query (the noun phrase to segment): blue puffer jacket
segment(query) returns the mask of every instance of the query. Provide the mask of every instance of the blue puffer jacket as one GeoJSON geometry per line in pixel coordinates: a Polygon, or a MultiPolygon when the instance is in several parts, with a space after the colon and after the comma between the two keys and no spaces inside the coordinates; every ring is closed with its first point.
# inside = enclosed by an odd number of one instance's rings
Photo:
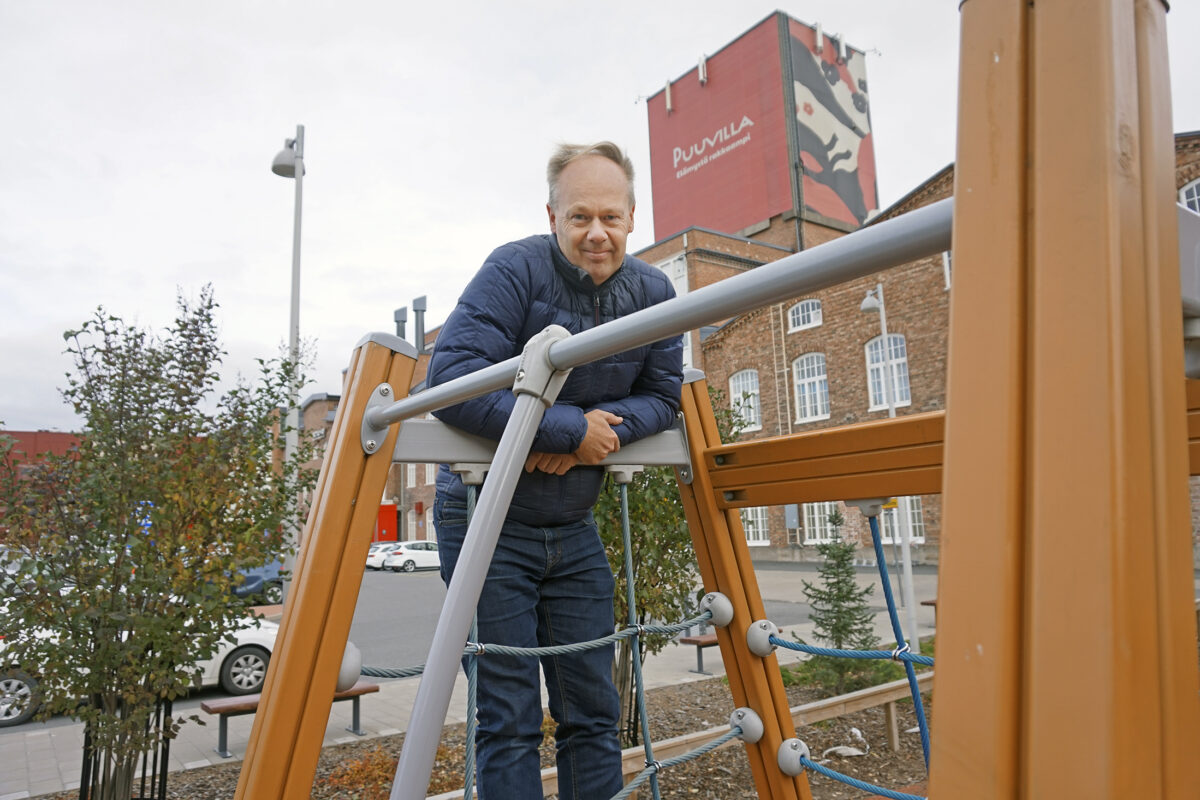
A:
{"type": "MultiPolygon", "coordinates": [[[[620,269],[598,288],[587,273],[568,262],[552,235],[541,235],[504,245],[493,252],[468,286],[438,336],[425,381],[432,387],[520,354],[527,340],[553,323],[577,333],[674,297],[670,281],[658,270],[627,254],[620,269]]],[[[533,443],[533,451],[570,454],[579,447],[588,428],[584,413],[600,407],[624,418],[614,429],[623,445],[670,427],[680,403],[682,351],[680,336],[574,368],[553,406],[546,410],[533,443]]],[[[603,472],[600,467],[576,466],[561,477],[541,472],[521,473],[508,517],[530,525],[559,525],[579,520],[591,510],[602,488],[603,472]]],[[[502,390],[434,413],[443,422],[498,441],[516,401],[512,390],[502,390]]],[[[466,491],[459,477],[442,464],[437,483],[438,496],[465,502],[466,491]]]]}

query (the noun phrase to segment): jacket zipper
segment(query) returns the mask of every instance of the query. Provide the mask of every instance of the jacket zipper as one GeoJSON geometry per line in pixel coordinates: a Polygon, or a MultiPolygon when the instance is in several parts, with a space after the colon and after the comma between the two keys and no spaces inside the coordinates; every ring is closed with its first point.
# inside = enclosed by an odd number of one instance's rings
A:
{"type": "Polygon", "coordinates": [[[600,301],[597,293],[593,293],[594,309],[594,326],[600,326],[600,301]]]}

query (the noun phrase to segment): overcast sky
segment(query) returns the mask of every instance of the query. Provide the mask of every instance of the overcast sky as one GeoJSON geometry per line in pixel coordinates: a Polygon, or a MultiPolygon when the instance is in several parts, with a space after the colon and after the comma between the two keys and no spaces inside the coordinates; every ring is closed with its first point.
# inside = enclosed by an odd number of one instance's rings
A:
{"type": "MultiPolygon", "coordinates": [[[[614,0],[600,5],[542,1],[427,3],[363,0],[331,2],[0,0],[0,386],[0,423],[10,429],[75,429],[79,423],[58,395],[69,367],[61,333],[89,318],[97,307],[156,330],[173,320],[177,291],[193,299],[206,283],[214,286],[228,373],[254,374],[254,358],[276,356],[287,339],[295,184],[270,173],[270,162],[299,123],[306,126],[300,331],[318,355],[309,392],[340,392],[340,374],[355,343],[370,330],[393,331],[392,310],[427,294],[430,324],[440,323],[487,252],[505,241],[546,231],[544,163],[555,142],[611,138],[627,147],[641,173],[632,252],[653,242],[646,98],[779,8],[866,52],[882,208],[953,160],[959,13],[955,0],[820,0],[783,4],[775,0],[614,0]]],[[[1168,15],[1176,131],[1200,129],[1199,4],[1180,0],[1168,15]]]]}

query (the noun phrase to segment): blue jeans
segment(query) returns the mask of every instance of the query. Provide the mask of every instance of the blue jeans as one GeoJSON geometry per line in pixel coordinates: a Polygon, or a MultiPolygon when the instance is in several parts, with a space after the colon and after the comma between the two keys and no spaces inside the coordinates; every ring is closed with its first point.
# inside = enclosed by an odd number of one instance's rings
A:
{"type": "MultiPolygon", "coordinates": [[[[522,647],[546,647],[599,639],[614,632],[614,579],[591,514],[581,521],[557,527],[537,528],[510,521],[504,523],[477,609],[480,642],[522,647]]],[[[618,735],[619,699],[612,680],[613,646],[605,646],[574,654],[542,657],[551,715],[557,724],[555,735],[560,800],[608,800],[623,786],[618,735]]],[[[538,747],[542,740],[542,712],[538,664],[533,658],[488,653],[478,658],[477,769],[480,797],[484,800],[540,800],[542,793],[538,747]]],[[[434,508],[443,581],[449,584],[467,529],[465,505],[437,497],[434,508]]]]}

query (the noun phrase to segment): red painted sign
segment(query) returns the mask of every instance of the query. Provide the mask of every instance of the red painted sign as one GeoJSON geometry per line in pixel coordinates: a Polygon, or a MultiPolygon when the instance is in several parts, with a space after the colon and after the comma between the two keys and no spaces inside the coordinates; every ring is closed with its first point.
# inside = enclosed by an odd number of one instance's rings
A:
{"type": "Polygon", "coordinates": [[[648,100],[652,184],[656,240],[665,238],[691,225],[732,233],[792,207],[779,42],[775,19],[773,15],[705,61],[706,81],[701,83],[699,69],[694,69],[670,85],[670,111],[667,103],[668,91],[664,89],[648,100]]]}

